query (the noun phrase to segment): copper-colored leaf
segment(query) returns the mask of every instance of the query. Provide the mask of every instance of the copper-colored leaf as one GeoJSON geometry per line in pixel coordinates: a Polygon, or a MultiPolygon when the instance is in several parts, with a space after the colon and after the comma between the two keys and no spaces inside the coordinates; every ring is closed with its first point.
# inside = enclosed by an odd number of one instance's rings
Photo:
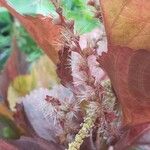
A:
{"type": "Polygon", "coordinates": [[[11,14],[17,18],[30,34],[37,43],[45,52],[52,60],[55,63],[59,62],[58,61],[58,52],[59,46],[57,46],[61,44],[53,44],[59,41],[61,31],[61,27],[52,23],[52,18],[48,17],[45,17],[41,15],[35,16],[37,17],[29,16],[24,16],[15,11],[5,0],[0,0],[0,4],[8,9],[11,14]]]}
{"type": "Polygon", "coordinates": [[[108,44],[109,45],[108,49],[108,53],[103,54],[103,55],[100,59],[100,63],[105,71],[107,72],[111,80],[119,101],[121,103],[121,107],[123,112],[123,116],[124,124],[134,125],[150,121],[150,109],[149,105],[150,93],[149,94],[150,88],[150,81],[149,83],[150,73],[149,69],[150,65],[149,61],[150,55],[150,41],[149,43],[150,35],[150,1],[144,0],[143,1],[139,0],[100,0],[103,14],[105,27],[107,32],[108,44]]]}
{"type": "Polygon", "coordinates": [[[150,52],[147,50],[143,50],[133,51],[133,50],[129,48],[117,47],[111,47],[111,51],[110,49],[108,53],[103,54],[100,59],[100,63],[102,67],[106,71],[110,78],[112,83],[118,99],[121,104],[121,106],[123,113],[123,121],[124,125],[134,125],[150,121],[150,79],[150,69],[149,71],[150,63],[150,52]]]}
{"type": "Polygon", "coordinates": [[[121,105],[122,113],[122,125],[127,127],[130,129],[125,132],[121,139],[117,144],[115,148],[116,150],[120,150],[139,149],[149,149],[149,144],[143,136],[143,134],[148,135],[145,131],[148,131],[149,125],[147,127],[146,123],[150,121],[150,68],[150,41],[149,43],[150,35],[150,1],[146,0],[100,0],[104,22],[107,34],[108,44],[109,45],[107,53],[103,53],[99,60],[102,67],[107,73],[110,78],[117,97],[118,101],[121,105]],[[141,144],[137,139],[142,139],[141,144]],[[138,125],[142,123],[144,125],[138,125]]]}
{"type": "Polygon", "coordinates": [[[109,44],[115,46],[117,45],[129,47],[136,50],[137,49],[145,49],[150,50],[150,46],[149,42],[150,36],[150,1],[148,0],[100,0],[103,17],[106,30],[109,44]]]}

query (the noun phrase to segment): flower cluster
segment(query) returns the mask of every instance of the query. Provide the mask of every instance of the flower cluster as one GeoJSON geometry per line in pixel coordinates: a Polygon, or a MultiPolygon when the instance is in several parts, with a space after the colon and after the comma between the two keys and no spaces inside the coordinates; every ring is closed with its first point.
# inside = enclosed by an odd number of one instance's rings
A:
{"type": "Polygon", "coordinates": [[[26,97],[22,98],[22,100],[26,114],[34,129],[38,134],[40,136],[50,141],[51,140],[55,142],[58,141],[62,143],[66,143],[72,140],[73,137],[77,132],[80,126],[81,120],[82,122],[82,117],[80,113],[79,105],[75,100],[74,94],[68,89],[60,85],[55,87],[51,90],[41,88],[33,91],[28,95],[26,97]],[[41,124],[38,123],[41,122],[41,124]]]}

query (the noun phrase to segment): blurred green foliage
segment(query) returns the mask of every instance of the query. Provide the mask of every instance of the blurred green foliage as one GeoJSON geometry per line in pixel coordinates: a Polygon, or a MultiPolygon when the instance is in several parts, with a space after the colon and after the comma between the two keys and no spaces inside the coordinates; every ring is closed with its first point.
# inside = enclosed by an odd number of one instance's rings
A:
{"type": "Polygon", "coordinates": [[[12,23],[12,19],[8,12],[6,10],[2,9],[0,13],[0,71],[2,68],[9,56],[11,51],[11,39],[12,41],[11,35],[12,23]]]}
{"type": "Polygon", "coordinates": [[[99,23],[93,16],[92,9],[91,7],[87,5],[87,0],[62,0],[62,6],[64,10],[65,15],[68,19],[72,19],[76,21],[75,22],[76,30],[81,34],[91,31],[91,30],[99,25],[99,23]]]}
{"type": "Polygon", "coordinates": [[[12,39],[14,35],[17,39],[18,46],[20,50],[24,52],[27,56],[27,61],[32,63],[33,61],[37,59],[43,54],[42,51],[32,39],[26,31],[22,26],[18,24],[17,26],[15,22],[14,23],[14,18],[10,15],[8,11],[4,9],[0,9],[0,70],[2,70],[5,63],[9,56],[10,56],[12,49],[11,44],[12,46],[12,39]]]}

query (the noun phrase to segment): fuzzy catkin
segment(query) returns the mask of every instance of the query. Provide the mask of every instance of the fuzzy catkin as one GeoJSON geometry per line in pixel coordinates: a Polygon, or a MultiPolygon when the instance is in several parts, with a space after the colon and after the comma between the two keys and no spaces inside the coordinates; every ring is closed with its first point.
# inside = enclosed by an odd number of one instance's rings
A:
{"type": "Polygon", "coordinates": [[[89,105],[88,109],[87,107],[86,115],[84,119],[84,122],[81,129],[80,129],[78,133],[75,137],[75,140],[73,142],[69,144],[69,146],[68,150],[79,150],[85,138],[89,136],[89,133],[92,128],[93,127],[97,117],[98,109],[99,111],[98,104],[95,102],[91,102],[89,105]]]}

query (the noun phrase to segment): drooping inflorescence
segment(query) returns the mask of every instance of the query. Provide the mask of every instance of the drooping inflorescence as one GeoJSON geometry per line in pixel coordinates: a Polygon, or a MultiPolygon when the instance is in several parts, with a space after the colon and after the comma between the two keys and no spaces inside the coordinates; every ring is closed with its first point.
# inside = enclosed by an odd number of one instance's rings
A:
{"type": "MultiPolygon", "coordinates": [[[[100,68],[99,63],[97,59],[101,53],[99,46],[106,47],[107,43],[104,34],[100,34],[99,37],[88,39],[86,41],[86,46],[82,47],[80,35],[75,32],[74,27],[74,21],[67,21],[63,15],[62,9],[59,2],[53,0],[52,2],[54,5],[58,14],[58,18],[53,20],[54,23],[58,24],[64,28],[61,35],[63,40],[62,45],[62,55],[67,50],[68,63],[68,67],[70,67],[71,75],[72,79],[72,83],[65,81],[64,83],[65,87],[61,85],[57,86],[50,90],[44,89],[36,90],[32,93],[24,98],[23,97],[23,102],[27,116],[31,120],[33,128],[37,131],[38,135],[48,140],[51,140],[57,143],[60,143],[64,145],[70,150],[79,150],[84,140],[90,135],[89,133],[93,134],[92,129],[99,131],[102,138],[108,138],[113,132],[112,126],[112,122],[115,120],[116,114],[114,110],[115,102],[116,99],[107,76],[104,71],[100,68]],[[40,120],[43,124],[38,124],[34,118],[38,118],[38,114],[40,114],[40,120]],[[29,105],[33,105],[31,110],[28,109],[29,105]],[[35,111],[32,113],[29,111],[35,111]]],[[[101,30],[103,31],[103,27],[101,30]]]]}
{"type": "Polygon", "coordinates": [[[82,128],[79,130],[78,135],[77,133],[73,142],[69,144],[69,146],[68,150],[79,150],[85,138],[88,137],[92,128],[93,127],[98,115],[99,111],[99,104],[95,102],[91,102],[88,106],[86,110],[86,116],[84,117],[84,121],[82,125],[82,128]]]}

